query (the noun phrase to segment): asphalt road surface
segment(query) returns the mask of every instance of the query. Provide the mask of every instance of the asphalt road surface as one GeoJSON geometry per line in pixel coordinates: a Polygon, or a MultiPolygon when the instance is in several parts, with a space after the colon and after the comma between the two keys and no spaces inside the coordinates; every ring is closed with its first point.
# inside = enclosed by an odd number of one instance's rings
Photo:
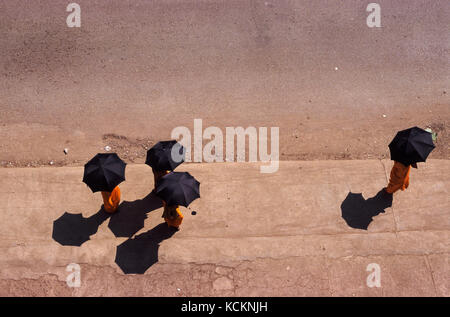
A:
{"type": "Polygon", "coordinates": [[[172,1],[78,1],[81,8],[81,28],[69,28],[66,24],[68,1],[0,1],[0,44],[2,51],[0,58],[0,165],[7,166],[80,165],[108,145],[129,162],[143,163],[146,149],[159,139],[169,139],[172,129],[179,126],[193,127],[194,118],[203,119],[203,126],[280,127],[280,155],[283,160],[346,159],[384,158],[388,156],[387,145],[398,130],[413,126],[430,127],[439,134],[437,149],[432,154],[432,158],[449,158],[450,74],[448,23],[450,19],[450,4],[447,0],[428,1],[408,0],[379,2],[381,9],[381,28],[369,28],[366,23],[368,1],[172,1]]]}

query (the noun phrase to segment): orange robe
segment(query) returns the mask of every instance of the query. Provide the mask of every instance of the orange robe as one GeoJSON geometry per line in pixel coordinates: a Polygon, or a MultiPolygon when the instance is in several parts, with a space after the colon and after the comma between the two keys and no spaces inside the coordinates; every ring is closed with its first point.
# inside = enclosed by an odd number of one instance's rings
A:
{"type": "Polygon", "coordinates": [[[112,192],[108,192],[104,191],[101,192],[103,198],[105,211],[112,213],[116,211],[118,207],[120,202],[121,194],[119,186],[116,186],[113,190],[112,192]]]}
{"type": "Polygon", "coordinates": [[[399,162],[395,161],[390,174],[390,178],[389,183],[385,191],[391,194],[395,192],[400,189],[403,191],[404,190],[409,187],[409,176],[411,168],[411,166],[406,166],[399,162]]]}
{"type": "Polygon", "coordinates": [[[154,175],[154,185],[156,189],[156,185],[160,178],[169,173],[171,172],[169,170],[163,171],[157,171],[153,169],[152,168],[154,175]]]}
{"type": "Polygon", "coordinates": [[[167,224],[171,227],[177,228],[178,229],[181,224],[184,217],[182,213],[181,213],[178,205],[172,206],[167,206],[165,202],[163,202],[164,210],[162,217],[164,218],[167,224]]]}

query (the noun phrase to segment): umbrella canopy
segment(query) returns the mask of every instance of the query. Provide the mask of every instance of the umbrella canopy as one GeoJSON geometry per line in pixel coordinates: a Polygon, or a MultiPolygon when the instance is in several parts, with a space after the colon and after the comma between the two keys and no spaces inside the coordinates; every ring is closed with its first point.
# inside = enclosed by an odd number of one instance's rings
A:
{"type": "Polygon", "coordinates": [[[199,190],[200,183],[193,177],[189,173],[185,172],[172,172],[164,176],[163,176],[157,184],[156,190],[156,194],[162,199],[170,206],[175,205],[181,205],[186,207],[195,199],[200,197],[199,190]]]}
{"type": "Polygon", "coordinates": [[[184,162],[185,158],[185,148],[179,143],[175,140],[168,141],[163,141],[159,142],[147,151],[146,164],[150,166],[157,171],[165,171],[167,170],[172,171],[179,165],[184,162]]]}
{"type": "Polygon", "coordinates": [[[435,146],[432,139],[432,134],[424,130],[417,127],[413,127],[402,131],[399,131],[389,145],[390,152],[392,160],[399,162],[407,166],[419,162],[425,162],[428,156],[435,146]]]}
{"type": "Polygon", "coordinates": [[[99,153],[86,164],[85,165],[83,182],[86,183],[93,192],[102,191],[110,192],[120,183],[125,180],[125,171],[126,163],[121,160],[116,153],[99,153]]]}

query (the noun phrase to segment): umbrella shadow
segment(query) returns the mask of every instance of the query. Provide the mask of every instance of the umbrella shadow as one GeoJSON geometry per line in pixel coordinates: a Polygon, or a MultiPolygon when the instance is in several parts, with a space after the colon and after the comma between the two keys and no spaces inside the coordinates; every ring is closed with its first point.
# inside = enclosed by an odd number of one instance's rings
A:
{"type": "Polygon", "coordinates": [[[120,204],[116,213],[111,216],[108,226],[116,237],[132,237],[137,232],[144,227],[144,222],[147,217],[147,213],[162,207],[162,201],[152,190],[145,198],[129,202],[130,201],[125,201],[120,204]]]}
{"type": "Polygon", "coordinates": [[[349,192],[347,196],[341,205],[342,217],[351,228],[360,229],[366,230],[373,219],[373,217],[385,212],[385,209],[392,206],[392,195],[387,193],[382,188],[375,196],[365,200],[360,192],[357,194],[349,192]]]}
{"type": "Polygon", "coordinates": [[[66,212],[60,217],[53,222],[53,227],[52,238],[57,242],[65,246],[80,246],[85,242],[89,240],[91,236],[97,232],[100,225],[111,216],[102,208],[96,213],[88,218],[84,218],[81,213],[77,214],[73,214],[66,212]]]}
{"type": "Polygon", "coordinates": [[[177,230],[177,229],[170,227],[165,223],[161,223],[150,230],[124,242],[117,247],[116,256],[115,261],[125,274],[143,274],[154,264],[158,262],[158,251],[161,242],[171,237],[177,230]]]}

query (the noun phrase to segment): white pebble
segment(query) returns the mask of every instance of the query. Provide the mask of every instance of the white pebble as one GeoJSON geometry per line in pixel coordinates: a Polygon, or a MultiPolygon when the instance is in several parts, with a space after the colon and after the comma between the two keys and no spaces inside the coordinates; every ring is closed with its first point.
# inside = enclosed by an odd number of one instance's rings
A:
{"type": "Polygon", "coordinates": [[[110,151],[111,149],[111,147],[109,146],[105,146],[104,150],[105,148],[105,151],[110,151]]]}

